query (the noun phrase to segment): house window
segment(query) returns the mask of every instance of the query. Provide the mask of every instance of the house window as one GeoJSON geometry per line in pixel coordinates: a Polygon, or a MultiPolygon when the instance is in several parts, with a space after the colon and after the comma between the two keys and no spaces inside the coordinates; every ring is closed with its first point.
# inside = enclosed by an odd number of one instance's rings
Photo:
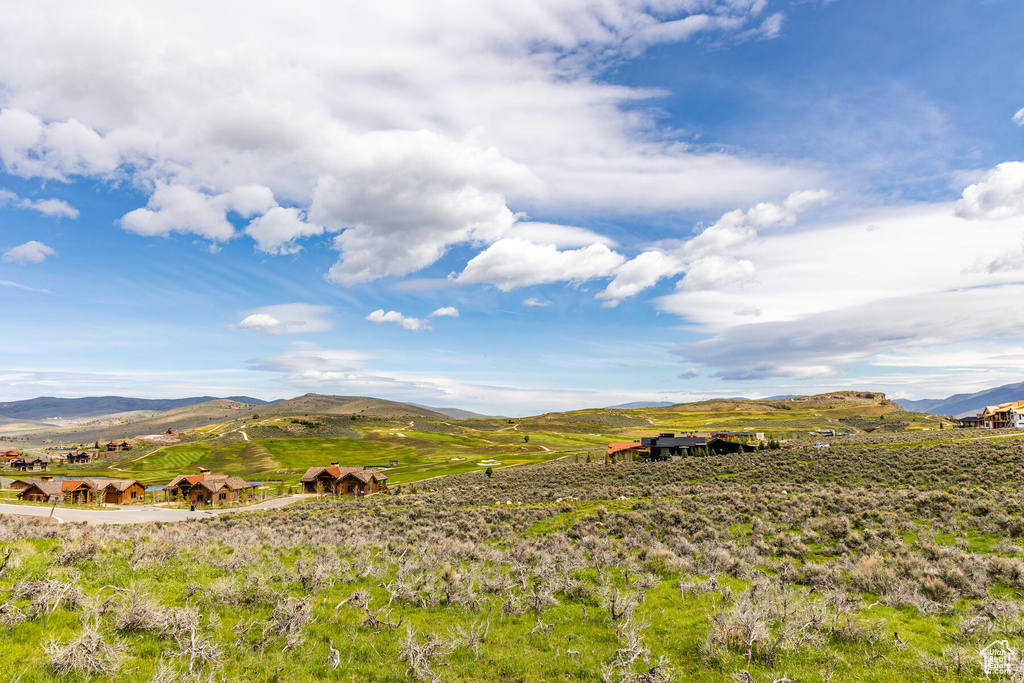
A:
{"type": "Polygon", "coordinates": [[[354,485],[348,485],[347,488],[347,492],[350,493],[354,493],[355,488],[354,485]]]}
{"type": "Polygon", "coordinates": [[[220,493],[219,495],[219,499],[222,500],[226,500],[226,493],[220,493]]]}
{"type": "Polygon", "coordinates": [[[131,499],[135,499],[137,495],[136,491],[132,490],[130,493],[130,497],[131,499]]]}

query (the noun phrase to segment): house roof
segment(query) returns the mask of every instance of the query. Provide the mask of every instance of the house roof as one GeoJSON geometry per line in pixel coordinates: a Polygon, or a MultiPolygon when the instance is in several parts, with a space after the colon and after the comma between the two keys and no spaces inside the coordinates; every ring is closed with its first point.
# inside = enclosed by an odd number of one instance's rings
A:
{"type": "Polygon", "coordinates": [[[364,467],[350,466],[341,467],[337,466],[331,466],[327,467],[310,467],[299,481],[312,483],[322,474],[326,473],[332,478],[337,481],[342,479],[347,476],[351,476],[365,483],[372,480],[385,481],[388,477],[376,469],[364,467]]]}
{"type": "Polygon", "coordinates": [[[648,450],[638,440],[633,442],[615,442],[609,443],[607,450],[607,455],[612,455],[621,451],[636,450],[648,450]]]}
{"type": "Polygon", "coordinates": [[[48,496],[55,496],[60,497],[64,490],[62,486],[63,482],[48,480],[49,481],[33,480],[31,486],[25,489],[21,495],[24,496],[33,489],[37,489],[42,493],[48,496]]]}
{"type": "Polygon", "coordinates": [[[107,489],[112,488],[118,491],[124,491],[135,485],[143,486],[137,480],[133,480],[109,478],[94,478],[90,480],[95,489],[107,489]]]}
{"type": "Polygon", "coordinates": [[[206,489],[215,492],[225,487],[231,490],[237,490],[254,487],[255,485],[249,484],[239,477],[231,476],[221,473],[205,473],[196,475],[177,475],[164,489],[175,489],[181,486],[187,488],[201,486],[206,489]]]}

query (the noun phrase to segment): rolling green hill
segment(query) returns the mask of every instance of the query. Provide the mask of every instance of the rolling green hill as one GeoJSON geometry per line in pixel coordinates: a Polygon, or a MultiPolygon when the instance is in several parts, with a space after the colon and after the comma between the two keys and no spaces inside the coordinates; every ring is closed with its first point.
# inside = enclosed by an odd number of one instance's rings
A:
{"type": "Polygon", "coordinates": [[[771,433],[780,437],[807,437],[807,430],[828,426],[854,434],[877,430],[938,429],[940,418],[907,412],[881,394],[865,392],[843,392],[811,396],[761,401],[717,400],[642,409],[595,409],[546,414],[513,420],[493,418],[456,420],[418,406],[362,397],[340,397],[311,394],[272,405],[255,407],[221,400],[173,410],[129,423],[121,433],[155,433],[171,427],[185,443],[161,447],[152,445],[83,466],[72,466],[60,472],[97,476],[133,476],[147,483],[164,483],[179,473],[195,472],[200,465],[253,480],[297,481],[307,467],[336,461],[344,465],[397,465],[387,472],[392,484],[439,475],[551,460],[562,457],[601,458],[609,441],[623,441],[664,432],[728,430],[771,433]]]}

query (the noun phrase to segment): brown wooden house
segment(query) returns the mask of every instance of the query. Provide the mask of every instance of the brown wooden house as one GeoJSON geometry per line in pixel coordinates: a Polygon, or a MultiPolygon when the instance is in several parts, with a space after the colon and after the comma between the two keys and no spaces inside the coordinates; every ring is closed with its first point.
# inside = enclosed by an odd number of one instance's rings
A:
{"type": "Polygon", "coordinates": [[[86,464],[90,462],[91,458],[89,453],[83,451],[77,453],[69,452],[66,457],[67,464],[86,464]]]}
{"type": "Polygon", "coordinates": [[[93,501],[93,485],[87,480],[72,480],[56,481],[49,479],[35,480],[19,496],[22,500],[40,502],[61,502],[66,501],[76,504],[86,504],[93,501]]]}
{"type": "Polygon", "coordinates": [[[50,464],[50,458],[47,456],[39,456],[37,457],[24,457],[16,459],[10,462],[11,467],[18,471],[35,471],[39,470],[43,471],[47,470],[50,464]]]}
{"type": "Polygon", "coordinates": [[[333,463],[328,467],[310,467],[301,479],[304,493],[325,493],[333,495],[358,496],[381,492],[387,493],[386,476],[376,469],[365,467],[339,467],[337,463],[333,463]]]}
{"type": "Polygon", "coordinates": [[[249,484],[237,476],[230,476],[220,473],[211,473],[207,468],[200,468],[200,473],[195,475],[179,475],[165,487],[165,492],[168,498],[175,499],[180,493],[183,498],[189,502],[198,505],[220,504],[238,502],[243,494],[256,488],[256,484],[249,484]]]}
{"type": "Polygon", "coordinates": [[[138,480],[117,479],[90,479],[96,491],[96,496],[106,504],[120,505],[143,502],[146,488],[138,480]]]}
{"type": "Polygon", "coordinates": [[[128,442],[123,440],[122,442],[109,442],[106,446],[106,450],[109,452],[116,452],[132,450],[132,446],[128,442]]]}

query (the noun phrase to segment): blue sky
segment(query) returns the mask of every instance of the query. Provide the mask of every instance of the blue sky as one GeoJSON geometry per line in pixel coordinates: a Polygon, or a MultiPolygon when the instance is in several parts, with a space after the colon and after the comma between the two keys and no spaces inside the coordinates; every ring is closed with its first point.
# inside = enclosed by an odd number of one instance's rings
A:
{"type": "Polygon", "coordinates": [[[203,394],[287,397],[309,392],[373,396],[494,413],[521,414],[648,400],[677,400],[867,389],[909,398],[939,397],[1020,380],[1024,359],[1024,69],[1019,44],[1024,7],[1015,2],[910,1],[636,0],[337,4],[308,1],[258,9],[243,3],[42,2],[12,2],[0,21],[0,288],[5,334],[0,346],[0,400],[110,394],[168,397],[203,394]]]}

